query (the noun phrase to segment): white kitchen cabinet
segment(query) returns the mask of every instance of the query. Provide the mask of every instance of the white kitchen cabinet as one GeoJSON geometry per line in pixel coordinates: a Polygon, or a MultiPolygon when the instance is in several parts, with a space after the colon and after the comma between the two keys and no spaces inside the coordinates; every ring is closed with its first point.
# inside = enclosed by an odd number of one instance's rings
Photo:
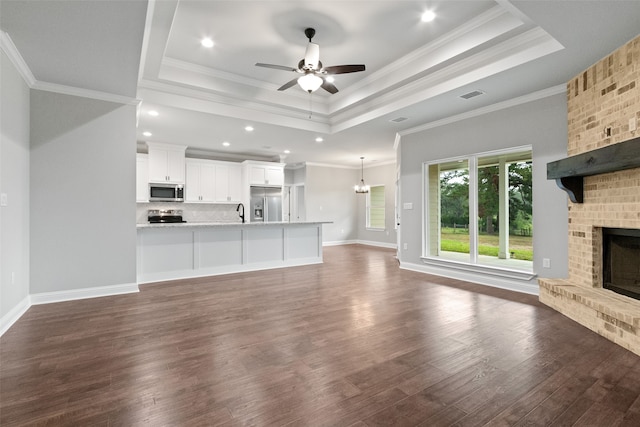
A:
{"type": "Polygon", "coordinates": [[[136,202],[149,202],[148,169],[148,155],[146,154],[138,153],[136,157],[136,202]]]}
{"type": "Polygon", "coordinates": [[[155,182],[185,184],[185,156],[186,146],[182,146],[169,144],[153,143],[147,143],[149,148],[149,182],[155,182]]]}
{"type": "Polygon", "coordinates": [[[216,166],[213,162],[205,160],[195,160],[187,159],[185,163],[186,167],[185,202],[206,203],[213,203],[216,198],[216,166]]]}
{"type": "Polygon", "coordinates": [[[224,203],[227,202],[239,203],[241,199],[241,170],[240,165],[217,163],[216,168],[215,186],[216,202],[224,203]]]}
{"type": "Polygon", "coordinates": [[[264,164],[256,164],[250,163],[246,166],[249,168],[249,185],[259,185],[280,186],[284,185],[284,170],[281,164],[272,165],[264,164]]]}

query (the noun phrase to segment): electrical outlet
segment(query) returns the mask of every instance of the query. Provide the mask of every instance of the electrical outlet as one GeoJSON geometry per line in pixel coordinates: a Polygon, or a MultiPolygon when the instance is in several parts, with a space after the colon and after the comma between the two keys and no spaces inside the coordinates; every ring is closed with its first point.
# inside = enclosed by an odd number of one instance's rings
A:
{"type": "Polygon", "coordinates": [[[408,249],[408,247],[407,243],[404,243],[403,245],[403,249],[406,250],[408,249]]]}
{"type": "Polygon", "coordinates": [[[550,268],[550,259],[546,258],[543,258],[543,268],[550,268]]]}
{"type": "Polygon", "coordinates": [[[8,195],[5,193],[1,193],[0,196],[0,206],[8,206],[8,195]]]}

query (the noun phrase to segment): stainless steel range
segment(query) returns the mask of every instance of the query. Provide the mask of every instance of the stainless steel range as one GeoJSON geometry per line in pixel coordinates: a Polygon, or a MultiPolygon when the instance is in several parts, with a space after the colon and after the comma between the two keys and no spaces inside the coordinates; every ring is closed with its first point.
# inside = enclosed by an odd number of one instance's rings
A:
{"type": "Polygon", "coordinates": [[[182,210],[169,209],[163,210],[154,209],[152,210],[148,210],[148,223],[187,223],[184,221],[182,216],[183,212],[182,210]]]}

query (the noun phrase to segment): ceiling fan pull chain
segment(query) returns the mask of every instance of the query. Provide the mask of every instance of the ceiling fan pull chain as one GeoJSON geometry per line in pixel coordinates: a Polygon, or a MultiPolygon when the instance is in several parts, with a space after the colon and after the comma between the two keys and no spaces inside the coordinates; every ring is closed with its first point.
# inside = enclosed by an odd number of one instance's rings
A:
{"type": "Polygon", "coordinates": [[[309,92],[309,119],[311,119],[312,115],[312,92],[309,92]]]}

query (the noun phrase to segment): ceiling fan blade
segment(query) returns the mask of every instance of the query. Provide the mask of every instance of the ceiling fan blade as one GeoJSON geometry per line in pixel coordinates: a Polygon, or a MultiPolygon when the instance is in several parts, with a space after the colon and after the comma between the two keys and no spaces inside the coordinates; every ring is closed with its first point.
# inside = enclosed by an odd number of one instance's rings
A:
{"type": "Polygon", "coordinates": [[[256,63],[255,66],[263,67],[268,68],[280,70],[296,72],[299,71],[295,68],[289,67],[290,66],[285,66],[270,64],[260,63],[256,63]]]}
{"type": "Polygon", "coordinates": [[[323,82],[321,86],[322,88],[332,94],[334,94],[338,92],[338,91],[337,87],[333,84],[324,79],[323,78],[323,82]]]}
{"type": "Polygon", "coordinates": [[[278,91],[283,91],[297,84],[298,77],[286,83],[279,88],[278,87],[278,91]]]}
{"type": "Polygon", "coordinates": [[[304,64],[305,68],[313,70],[318,70],[319,58],[319,45],[311,42],[309,42],[305,51],[304,64]]]}
{"type": "Polygon", "coordinates": [[[342,65],[325,67],[323,70],[327,74],[341,74],[357,72],[364,71],[365,69],[365,65],[362,64],[358,65],[342,65]]]}

